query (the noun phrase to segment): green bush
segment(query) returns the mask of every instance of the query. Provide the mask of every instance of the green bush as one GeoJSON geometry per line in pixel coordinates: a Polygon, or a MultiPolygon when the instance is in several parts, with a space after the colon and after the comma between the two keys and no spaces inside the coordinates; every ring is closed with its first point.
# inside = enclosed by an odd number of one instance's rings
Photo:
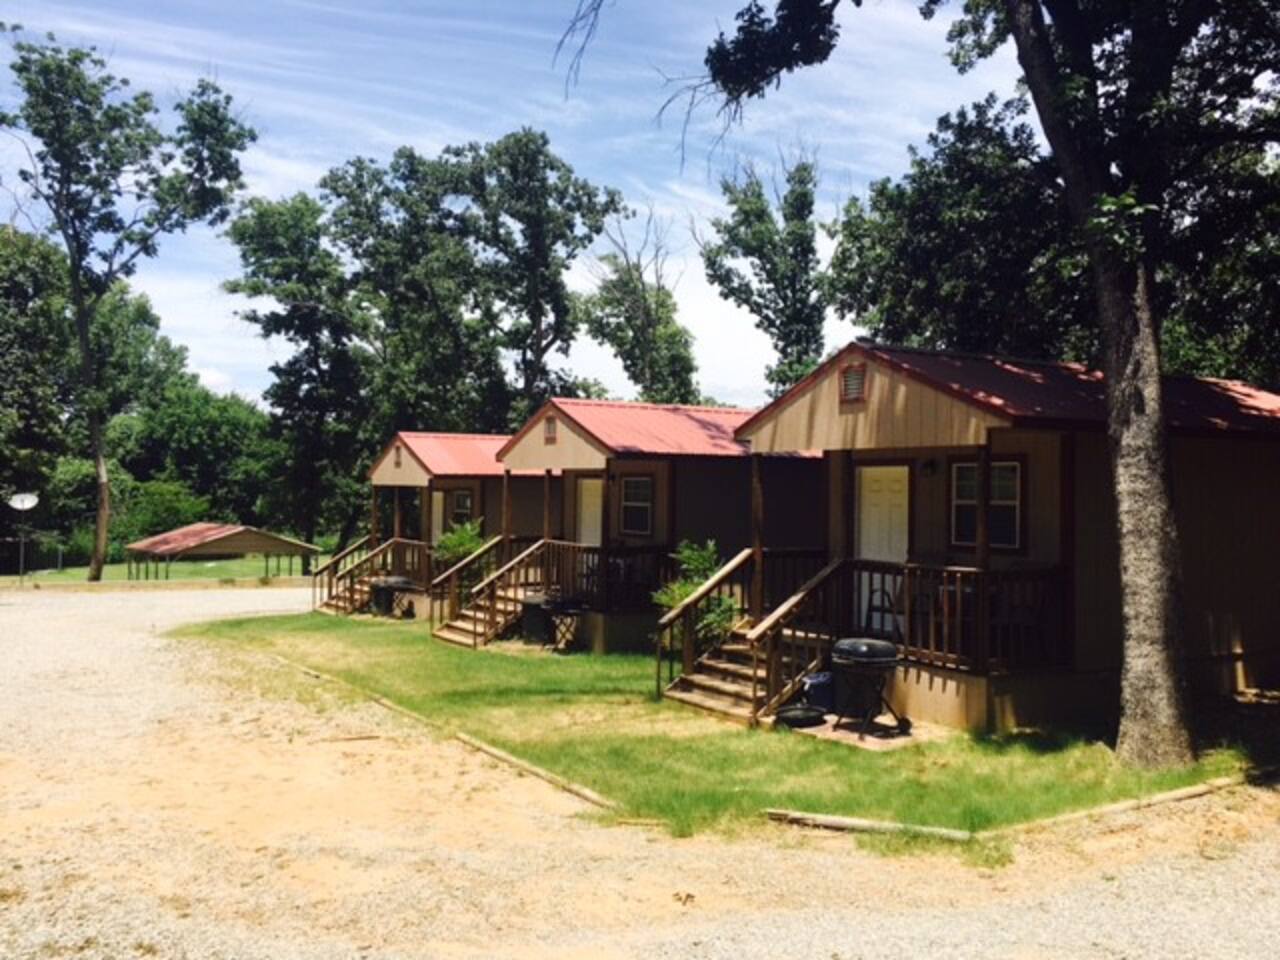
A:
{"type": "MultiPolygon", "coordinates": [[[[687,541],[681,542],[673,555],[678,571],[677,578],[663,585],[653,596],[654,601],[665,610],[676,609],[721,567],[722,561],[715,541],[709,540],[702,545],[687,541]]],[[[738,616],[737,604],[729,596],[715,595],[706,598],[699,607],[699,615],[695,627],[698,638],[705,643],[719,643],[727,637],[738,616]]]]}
{"type": "Polygon", "coordinates": [[[486,542],[481,532],[481,519],[477,519],[455,525],[446,532],[442,534],[434,548],[435,566],[438,570],[445,570],[481,548],[486,542]]]}

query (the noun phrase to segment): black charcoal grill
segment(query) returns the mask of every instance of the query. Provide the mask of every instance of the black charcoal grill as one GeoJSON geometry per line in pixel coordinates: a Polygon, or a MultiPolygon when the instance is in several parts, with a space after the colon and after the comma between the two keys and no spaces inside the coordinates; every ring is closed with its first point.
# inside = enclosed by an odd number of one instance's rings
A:
{"type": "Polygon", "coordinates": [[[896,644],[889,641],[872,638],[843,638],[833,645],[831,657],[832,671],[838,679],[836,697],[837,726],[846,718],[860,718],[859,739],[864,738],[874,720],[882,711],[887,710],[895,719],[899,732],[909,732],[911,722],[897,714],[883,694],[891,672],[901,661],[896,644]]]}

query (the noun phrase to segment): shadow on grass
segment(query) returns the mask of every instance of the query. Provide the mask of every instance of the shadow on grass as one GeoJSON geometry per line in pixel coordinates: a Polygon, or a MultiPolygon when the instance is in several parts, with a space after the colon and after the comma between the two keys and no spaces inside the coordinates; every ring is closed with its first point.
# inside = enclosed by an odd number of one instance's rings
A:
{"type": "Polygon", "coordinates": [[[1263,770],[1258,779],[1265,779],[1266,769],[1280,766],[1280,693],[1274,693],[1254,700],[1221,697],[1199,700],[1191,704],[1192,730],[1197,752],[1226,747],[1240,751],[1254,770],[1263,770]]]}
{"type": "Polygon", "coordinates": [[[1099,736],[1080,731],[1054,729],[1050,730],[1030,730],[999,734],[973,733],[972,740],[985,752],[1000,754],[1015,752],[1027,752],[1039,755],[1046,755],[1063,752],[1086,742],[1098,740],[1099,736]]]}

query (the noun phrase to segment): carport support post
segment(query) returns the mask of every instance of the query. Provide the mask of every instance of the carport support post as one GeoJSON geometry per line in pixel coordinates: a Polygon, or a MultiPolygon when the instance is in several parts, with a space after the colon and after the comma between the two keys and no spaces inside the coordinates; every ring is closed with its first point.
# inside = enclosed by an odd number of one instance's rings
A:
{"type": "Polygon", "coordinates": [[[750,606],[750,614],[753,622],[758,623],[763,616],[764,600],[764,536],[763,532],[764,516],[764,505],[761,454],[755,453],[751,455],[751,508],[752,572],[750,606]]]}

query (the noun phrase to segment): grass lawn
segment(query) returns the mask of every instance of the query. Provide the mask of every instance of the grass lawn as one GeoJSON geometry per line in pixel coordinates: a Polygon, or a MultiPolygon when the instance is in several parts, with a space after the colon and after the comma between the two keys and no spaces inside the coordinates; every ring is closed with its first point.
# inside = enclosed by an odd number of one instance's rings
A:
{"type": "Polygon", "coordinates": [[[622,804],[622,816],[660,819],[677,835],[759,819],[762,808],[777,807],[979,830],[1190,784],[1240,769],[1244,759],[1232,750],[1209,753],[1195,767],[1151,773],[1123,767],[1102,744],[1028,737],[989,739],[960,736],[888,753],[871,753],[786,732],[740,729],[679,705],[653,700],[653,660],[645,656],[554,656],[459,649],[429,639],[425,624],[391,624],[313,615],[223,621],[186,628],[181,635],[236,648],[271,651],[343,679],[418,713],[443,735],[464,731],[592,788],[622,804]]]}
{"type": "MultiPolygon", "coordinates": [[[[172,580],[262,578],[264,570],[264,559],[260,555],[218,560],[174,560],[169,575],[172,580]]],[[[78,566],[55,570],[39,570],[28,575],[36,583],[69,583],[86,582],[88,566],[78,566]]],[[[115,563],[104,566],[103,580],[122,581],[127,579],[128,568],[125,563],[115,563]]],[[[288,557],[281,557],[280,576],[288,576],[288,557]]],[[[3,576],[0,581],[8,585],[17,584],[17,576],[3,576]]],[[[301,558],[294,558],[294,576],[301,574],[301,558]]],[[[273,557],[270,565],[271,573],[275,576],[276,562],[273,557]]],[[[162,565],[159,574],[162,581],[166,576],[162,565]]],[[[328,558],[322,557],[316,561],[317,565],[328,558]]]]}

